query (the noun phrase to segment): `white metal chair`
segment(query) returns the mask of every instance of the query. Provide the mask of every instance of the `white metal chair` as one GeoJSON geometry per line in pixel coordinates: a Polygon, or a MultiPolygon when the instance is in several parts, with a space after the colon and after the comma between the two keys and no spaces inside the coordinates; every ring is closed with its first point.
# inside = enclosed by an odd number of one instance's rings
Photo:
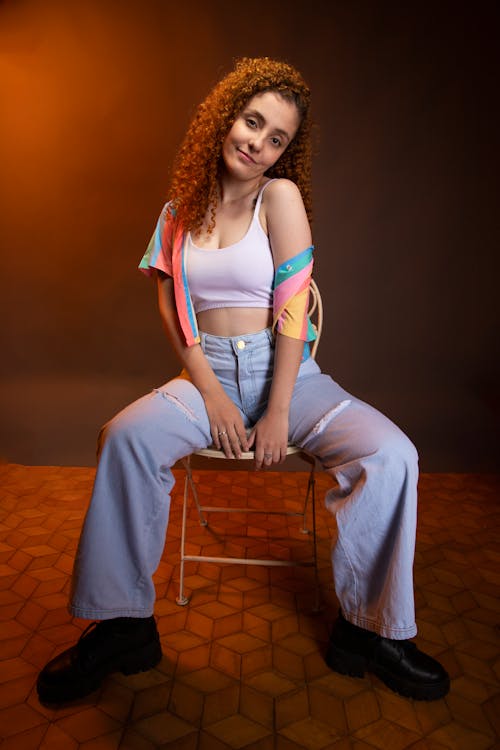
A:
{"type": "MultiPolygon", "coordinates": [[[[200,504],[193,476],[191,463],[192,455],[213,459],[226,459],[224,452],[214,448],[201,449],[182,460],[186,471],[183,503],[181,537],[181,552],[179,594],[176,600],[178,605],[184,606],[190,602],[184,591],[185,562],[197,562],[226,563],[243,565],[284,566],[305,566],[314,567],[316,593],[315,600],[315,608],[319,609],[319,586],[317,568],[317,553],[315,499],[315,458],[296,445],[288,444],[287,455],[297,455],[310,465],[307,488],[302,510],[294,512],[290,511],[206,505],[200,504]],[[208,526],[208,521],[204,514],[215,513],[256,513],[270,515],[295,516],[302,519],[301,532],[309,535],[309,530],[306,525],[306,516],[310,499],[311,500],[312,552],[312,561],[299,561],[229,557],[222,557],[186,554],[186,536],[189,499],[192,495],[198,514],[200,526],[208,526]]],[[[311,356],[315,358],[321,335],[323,323],[323,309],[321,296],[317,284],[312,279],[310,289],[310,297],[309,314],[317,336],[311,347],[311,356]]],[[[254,460],[254,451],[242,453],[240,461],[254,460]]]]}

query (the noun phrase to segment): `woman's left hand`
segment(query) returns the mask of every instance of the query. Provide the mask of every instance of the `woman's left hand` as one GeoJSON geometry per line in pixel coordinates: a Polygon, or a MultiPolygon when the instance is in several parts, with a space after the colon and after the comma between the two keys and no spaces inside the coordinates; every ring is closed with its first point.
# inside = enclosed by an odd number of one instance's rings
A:
{"type": "Polygon", "coordinates": [[[284,413],[282,414],[274,414],[266,412],[255,425],[248,436],[248,443],[249,451],[254,445],[255,457],[255,467],[257,471],[264,467],[269,467],[273,464],[277,463],[281,463],[285,460],[288,442],[288,415],[284,413]]]}

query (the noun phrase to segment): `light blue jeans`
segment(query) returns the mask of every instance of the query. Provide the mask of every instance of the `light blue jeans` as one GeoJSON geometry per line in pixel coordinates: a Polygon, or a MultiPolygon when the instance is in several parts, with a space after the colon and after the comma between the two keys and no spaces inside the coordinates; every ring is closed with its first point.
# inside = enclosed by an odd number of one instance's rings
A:
{"type": "MultiPolygon", "coordinates": [[[[349,621],[390,638],[403,639],[416,635],[412,574],[416,526],[417,453],[411,442],[394,424],[376,410],[352,396],[321,371],[312,357],[301,364],[293,395],[289,417],[290,439],[317,457],[325,471],[336,480],[326,496],[326,506],[336,517],[339,538],[331,551],[335,588],[343,613],[349,621]]],[[[102,428],[99,443],[99,461],[92,497],[83,528],[74,567],[70,611],[74,616],[95,619],[107,619],[120,616],[147,617],[154,612],[155,592],[152,578],[163,553],[174,477],[170,468],[180,459],[211,444],[210,427],[202,396],[187,377],[180,376],[128,406],[102,428]]],[[[231,339],[202,334],[201,346],[222,385],[241,412],[245,425],[250,427],[265,411],[273,370],[274,343],[269,329],[231,339]]]]}

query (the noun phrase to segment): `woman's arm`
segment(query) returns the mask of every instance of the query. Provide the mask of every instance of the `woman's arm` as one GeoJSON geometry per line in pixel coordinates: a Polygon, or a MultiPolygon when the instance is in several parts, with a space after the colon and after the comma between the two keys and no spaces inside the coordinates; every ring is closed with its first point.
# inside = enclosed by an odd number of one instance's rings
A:
{"type": "Polygon", "coordinates": [[[177,356],[189,374],[192,382],[202,394],[208,414],[213,442],[216,447],[222,449],[228,458],[239,457],[242,449],[248,450],[246,433],[240,411],[226,393],[213,371],[199,344],[189,347],[184,344],[175,304],[173,279],[160,271],[157,276],[159,310],[163,326],[177,356]],[[219,433],[223,433],[222,440],[219,433]]]}
{"type": "MultiPolygon", "coordinates": [[[[263,416],[255,426],[249,437],[249,446],[255,445],[255,454],[256,468],[260,469],[263,464],[267,466],[284,461],[288,442],[288,416],[291,399],[303,352],[304,342],[278,333],[276,340],[275,360],[273,377],[267,409],[263,416]]],[[[311,231],[300,192],[295,184],[288,180],[276,180],[265,190],[263,202],[267,226],[274,262],[276,268],[312,244],[311,231]]]]}

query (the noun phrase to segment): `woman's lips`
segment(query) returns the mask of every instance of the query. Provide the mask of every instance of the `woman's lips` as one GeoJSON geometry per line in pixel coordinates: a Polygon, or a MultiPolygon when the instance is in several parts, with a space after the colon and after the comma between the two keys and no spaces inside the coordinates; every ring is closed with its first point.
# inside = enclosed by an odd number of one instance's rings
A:
{"type": "Polygon", "coordinates": [[[239,154],[243,157],[244,160],[250,163],[255,163],[255,162],[252,157],[251,157],[245,152],[238,148],[237,150],[239,154]]]}

